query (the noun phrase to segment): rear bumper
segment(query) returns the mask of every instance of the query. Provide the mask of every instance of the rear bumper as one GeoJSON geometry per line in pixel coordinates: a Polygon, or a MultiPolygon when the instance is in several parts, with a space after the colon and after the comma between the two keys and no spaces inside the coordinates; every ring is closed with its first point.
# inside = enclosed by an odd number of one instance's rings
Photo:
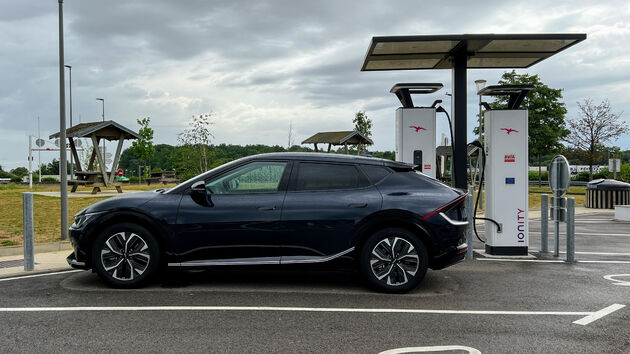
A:
{"type": "Polygon", "coordinates": [[[451,266],[464,260],[466,253],[468,249],[468,246],[465,242],[457,247],[454,251],[447,253],[439,257],[433,259],[433,261],[431,265],[431,269],[436,270],[443,269],[447,267],[451,266]]]}

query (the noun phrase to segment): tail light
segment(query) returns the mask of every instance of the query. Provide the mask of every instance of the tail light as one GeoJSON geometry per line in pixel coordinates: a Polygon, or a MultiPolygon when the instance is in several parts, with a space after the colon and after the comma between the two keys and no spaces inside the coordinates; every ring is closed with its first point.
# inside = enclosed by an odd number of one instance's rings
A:
{"type": "Polygon", "coordinates": [[[421,220],[425,220],[433,216],[446,211],[450,209],[458,204],[464,200],[469,194],[470,193],[465,193],[448,203],[429,213],[425,215],[421,218],[421,220]]]}

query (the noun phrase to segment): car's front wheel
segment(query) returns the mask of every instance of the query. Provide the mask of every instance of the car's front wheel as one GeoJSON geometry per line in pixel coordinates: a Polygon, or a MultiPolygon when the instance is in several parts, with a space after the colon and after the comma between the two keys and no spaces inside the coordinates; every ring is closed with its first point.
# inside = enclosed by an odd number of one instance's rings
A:
{"type": "Polygon", "coordinates": [[[361,271],[364,277],[372,286],[381,291],[393,293],[403,293],[414,289],[424,278],[428,265],[428,254],[425,246],[417,236],[407,230],[398,228],[388,228],[376,232],[367,239],[361,251],[360,258],[361,271]]]}
{"type": "Polygon", "coordinates": [[[160,257],[159,245],[154,236],[147,230],[139,225],[128,223],[120,223],[107,228],[99,234],[93,244],[92,253],[92,264],[95,271],[105,282],[114,287],[125,288],[139,287],[155,276],[159,269],[160,257]]]}

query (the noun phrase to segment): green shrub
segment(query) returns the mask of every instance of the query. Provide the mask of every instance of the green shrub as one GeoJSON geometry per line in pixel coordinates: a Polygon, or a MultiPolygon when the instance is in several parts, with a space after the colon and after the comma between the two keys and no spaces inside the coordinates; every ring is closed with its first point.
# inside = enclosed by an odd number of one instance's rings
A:
{"type": "MultiPolygon", "coordinates": [[[[536,171],[529,170],[531,171],[528,171],[528,179],[531,181],[538,181],[538,173],[537,169],[536,171]]],[[[548,179],[548,171],[541,171],[541,180],[543,181],[547,181],[548,179]]]]}
{"type": "Polygon", "coordinates": [[[136,176],[131,176],[129,177],[128,177],[131,183],[132,182],[138,182],[138,177],[136,176]]]}
{"type": "Polygon", "coordinates": [[[59,181],[56,178],[52,177],[43,177],[42,179],[42,183],[56,183],[59,181]]]}

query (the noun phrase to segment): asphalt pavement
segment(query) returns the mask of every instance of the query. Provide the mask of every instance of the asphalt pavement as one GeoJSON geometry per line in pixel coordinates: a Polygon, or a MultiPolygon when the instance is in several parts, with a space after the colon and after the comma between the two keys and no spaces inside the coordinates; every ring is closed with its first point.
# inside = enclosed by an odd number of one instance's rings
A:
{"type": "MultiPolygon", "coordinates": [[[[576,263],[567,263],[548,254],[539,254],[538,220],[530,220],[530,244],[533,257],[528,259],[477,258],[440,271],[429,271],[423,283],[411,293],[398,295],[376,293],[365,286],[354,272],[315,271],[310,269],[245,268],[190,272],[168,272],[162,280],[142,289],[122,290],[107,288],[91,271],[74,271],[23,278],[0,278],[0,347],[7,352],[179,352],[378,353],[392,349],[460,353],[630,353],[630,223],[612,221],[612,213],[581,214],[576,227],[576,263]]],[[[474,248],[483,249],[483,244],[475,243],[474,248]]]]}

